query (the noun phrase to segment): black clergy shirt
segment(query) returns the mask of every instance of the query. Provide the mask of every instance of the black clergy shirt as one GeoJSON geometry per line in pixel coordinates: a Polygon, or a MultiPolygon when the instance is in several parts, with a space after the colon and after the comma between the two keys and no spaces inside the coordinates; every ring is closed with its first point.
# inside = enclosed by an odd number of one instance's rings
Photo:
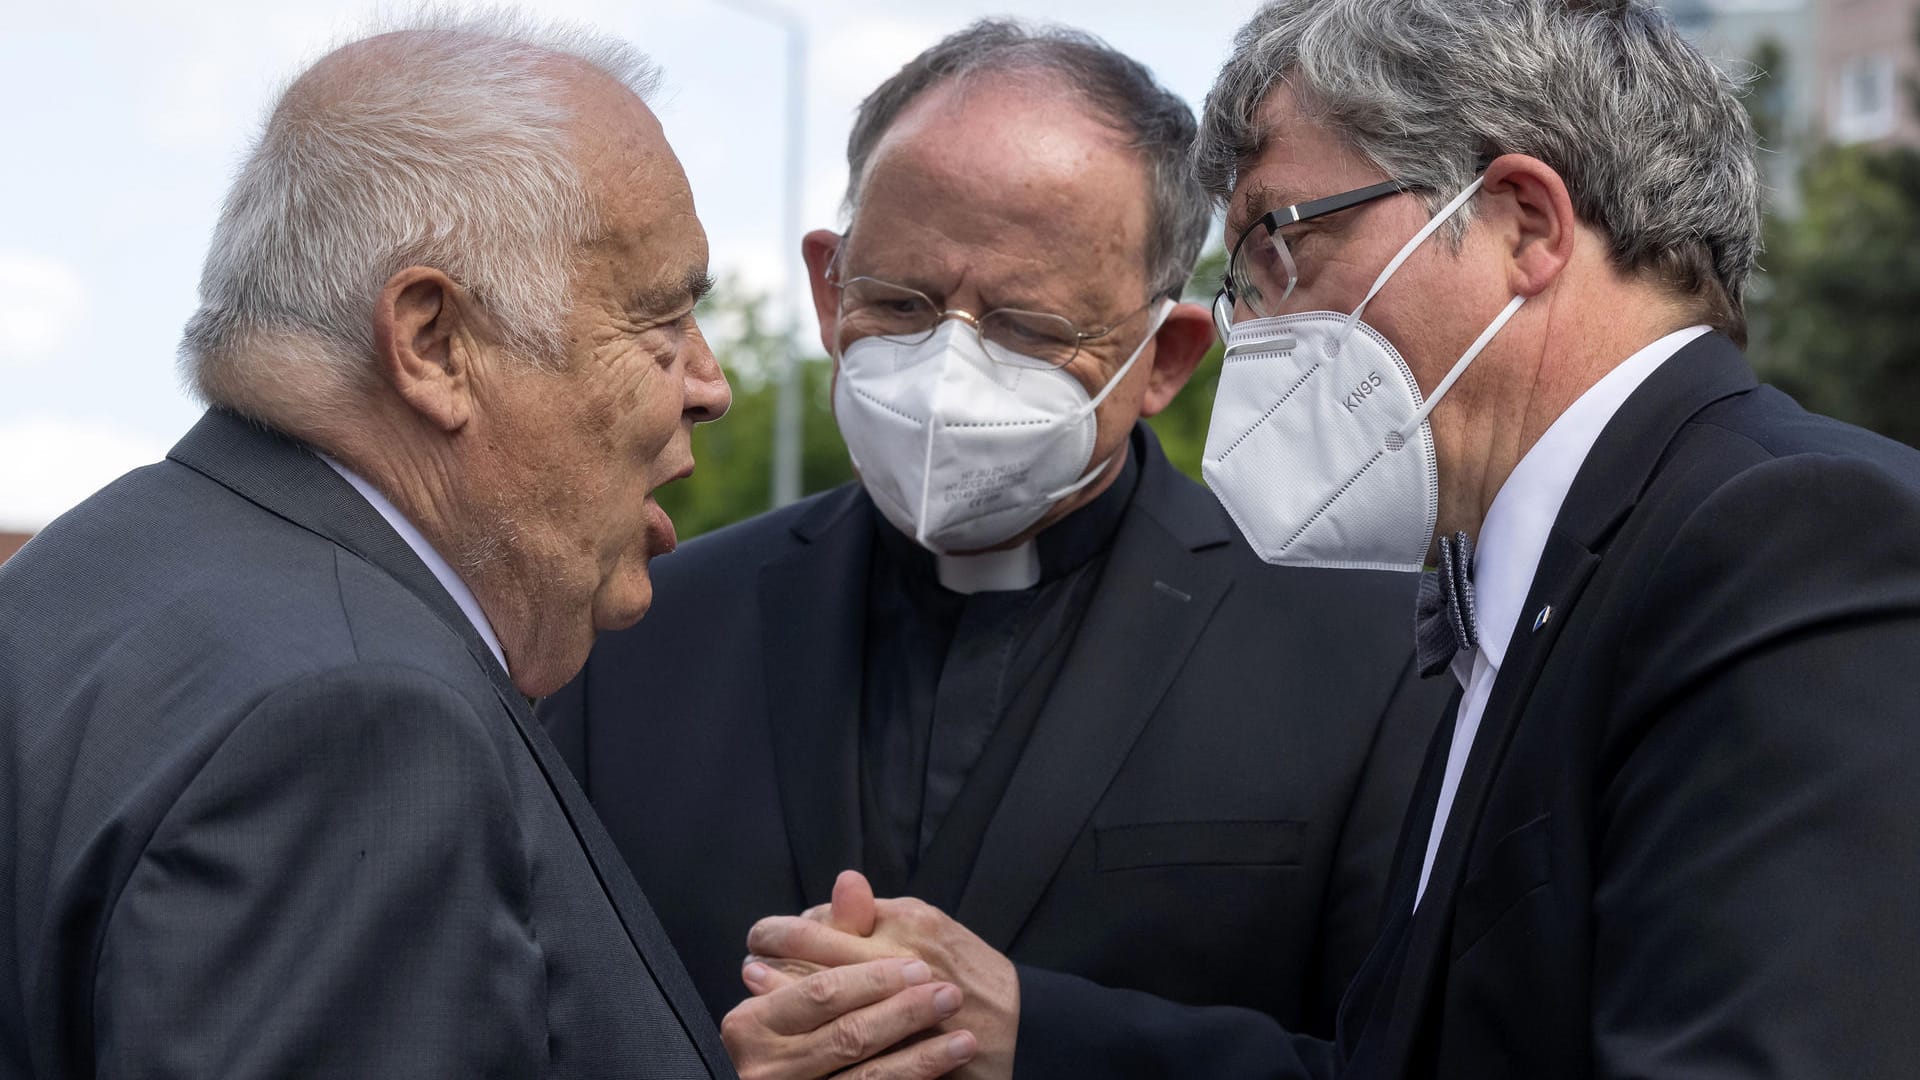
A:
{"type": "Polygon", "coordinates": [[[878,516],[868,588],[860,757],[863,844],[868,876],[881,896],[909,893],[950,909],[969,873],[982,836],[1074,638],[1106,561],[1106,554],[1136,488],[1138,447],[1130,447],[1120,475],[1099,497],[1037,535],[1039,581],[1026,589],[962,594],[940,584],[936,557],[878,516]]]}

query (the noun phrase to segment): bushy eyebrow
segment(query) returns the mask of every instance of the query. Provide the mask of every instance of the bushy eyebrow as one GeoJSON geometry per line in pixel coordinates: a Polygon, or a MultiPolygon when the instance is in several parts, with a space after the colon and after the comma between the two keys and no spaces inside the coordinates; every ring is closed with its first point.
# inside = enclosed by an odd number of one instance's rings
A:
{"type": "Polygon", "coordinates": [[[645,288],[636,292],[633,297],[634,310],[649,314],[655,314],[698,304],[713,292],[716,283],[705,267],[690,270],[675,284],[645,288]]]}
{"type": "Polygon", "coordinates": [[[1246,189],[1241,198],[1235,200],[1226,222],[1229,244],[1253,222],[1271,210],[1304,202],[1296,192],[1284,189],[1270,183],[1258,183],[1246,189]]]}

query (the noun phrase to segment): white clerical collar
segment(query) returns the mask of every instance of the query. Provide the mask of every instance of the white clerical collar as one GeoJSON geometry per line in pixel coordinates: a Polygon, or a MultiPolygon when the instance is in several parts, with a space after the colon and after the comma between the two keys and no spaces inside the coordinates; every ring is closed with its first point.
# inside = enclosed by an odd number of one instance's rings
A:
{"type": "Polygon", "coordinates": [[[503,652],[492,627],[468,586],[407,518],[376,488],[359,475],[326,454],[318,454],[322,459],[360,493],[417,555],[469,620],[503,669],[508,669],[503,652]]]}
{"type": "Polygon", "coordinates": [[[1036,542],[1030,540],[1014,548],[968,555],[936,555],[938,581],[942,586],[954,592],[965,594],[995,591],[1015,591],[1032,587],[1040,580],[1041,568],[1036,542]]]}
{"type": "Polygon", "coordinates": [[[1587,390],[1551,425],[1510,474],[1490,506],[1475,546],[1474,595],[1480,648],[1496,671],[1502,664],[1553,524],[1578,472],[1603,429],[1636,388],[1663,363],[1691,341],[1710,331],[1706,325],[1696,325],[1664,336],[1627,358],[1587,390]]]}

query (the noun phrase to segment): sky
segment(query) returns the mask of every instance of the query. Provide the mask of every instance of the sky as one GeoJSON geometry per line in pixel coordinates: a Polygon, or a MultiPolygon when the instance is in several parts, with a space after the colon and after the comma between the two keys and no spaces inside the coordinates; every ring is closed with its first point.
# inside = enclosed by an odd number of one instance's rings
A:
{"type": "MultiPolygon", "coordinates": [[[[179,380],[174,357],[180,330],[195,308],[200,265],[225,190],[280,85],[329,48],[406,6],[353,0],[138,2],[0,0],[0,383],[0,531],[33,531],[129,468],[160,459],[202,412],[179,380]]],[[[776,295],[798,296],[798,237],[783,233],[786,36],[777,26],[714,0],[544,0],[518,6],[536,16],[590,25],[632,41],[661,64],[665,81],[653,105],[685,167],[711,244],[713,272],[776,295]]],[[[920,50],[977,17],[1008,14],[1063,22],[1094,32],[1144,63],[1197,109],[1239,25],[1253,13],[1257,0],[1004,0],[995,4],[970,0],[788,0],[809,35],[802,227],[837,226],[847,130],[859,99],[920,50]]]]}

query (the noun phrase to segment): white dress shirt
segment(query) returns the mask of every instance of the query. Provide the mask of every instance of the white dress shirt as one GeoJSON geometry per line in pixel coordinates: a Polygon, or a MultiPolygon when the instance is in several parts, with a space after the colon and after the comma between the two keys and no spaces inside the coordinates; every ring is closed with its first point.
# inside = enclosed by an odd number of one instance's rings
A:
{"type": "Polygon", "coordinates": [[[328,455],[320,454],[321,458],[360,493],[417,555],[466,616],[503,669],[508,669],[503,652],[492,627],[467,585],[415,527],[380,491],[354,472],[328,455]]]}
{"type": "Polygon", "coordinates": [[[1628,358],[1592,386],[1555,421],[1517,465],[1496,496],[1483,522],[1475,548],[1473,583],[1478,649],[1455,654],[1451,671],[1464,687],[1416,894],[1416,908],[1424,892],[1483,713],[1504,660],[1550,532],[1572,483],[1602,430],[1636,388],[1670,357],[1710,328],[1696,325],[1664,336],[1628,358]]]}

